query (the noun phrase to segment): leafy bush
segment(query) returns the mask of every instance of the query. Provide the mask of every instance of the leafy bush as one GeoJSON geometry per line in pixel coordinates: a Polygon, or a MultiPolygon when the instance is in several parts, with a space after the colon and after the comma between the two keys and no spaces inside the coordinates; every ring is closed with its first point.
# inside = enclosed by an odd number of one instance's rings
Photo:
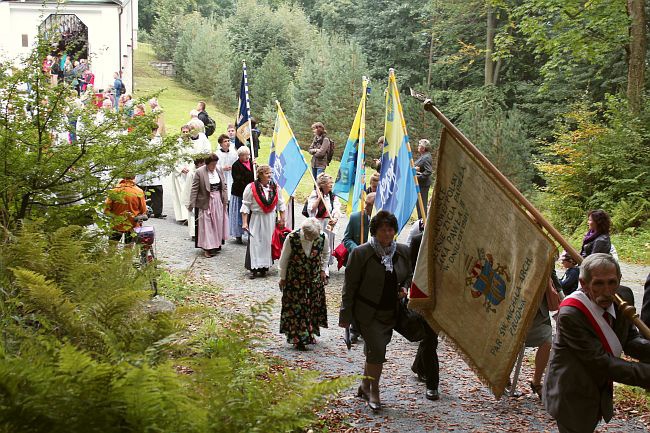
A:
{"type": "Polygon", "coordinates": [[[555,142],[548,145],[545,151],[546,159],[537,164],[547,183],[545,202],[552,214],[553,221],[570,232],[583,222],[589,209],[603,208],[612,216],[615,230],[621,232],[628,228],[641,226],[650,216],[650,185],[647,181],[650,167],[650,134],[647,117],[635,117],[625,108],[625,104],[614,98],[609,98],[607,104],[592,106],[586,103],[578,104],[558,126],[555,142]]]}
{"type": "Polygon", "coordinates": [[[0,432],[256,432],[289,431],[306,426],[314,419],[313,410],[322,399],[348,383],[345,379],[320,381],[316,372],[282,369],[253,350],[257,339],[256,331],[268,320],[269,304],[256,307],[250,316],[238,316],[228,322],[200,309],[182,307],[169,312],[153,312],[150,301],[149,276],[134,267],[135,251],[108,246],[79,227],[68,227],[46,235],[37,226],[27,224],[17,237],[9,236],[0,247],[0,308],[3,333],[0,342],[0,432]]]}

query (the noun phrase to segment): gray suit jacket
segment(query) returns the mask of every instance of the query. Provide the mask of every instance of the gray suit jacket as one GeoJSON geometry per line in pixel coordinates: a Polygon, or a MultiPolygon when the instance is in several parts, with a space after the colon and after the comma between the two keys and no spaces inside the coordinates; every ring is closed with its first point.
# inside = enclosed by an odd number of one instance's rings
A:
{"type": "MultiPolygon", "coordinates": [[[[190,205],[194,208],[205,209],[209,208],[210,192],[209,173],[208,175],[207,165],[205,165],[196,170],[193,180],[192,188],[190,196],[190,205]]],[[[220,181],[222,185],[221,196],[224,207],[228,205],[228,193],[225,178],[221,168],[217,166],[216,170],[219,176],[220,181]]]]}
{"type": "MultiPolygon", "coordinates": [[[[339,323],[351,323],[353,318],[359,323],[368,323],[372,321],[377,310],[376,306],[380,301],[384,285],[385,268],[381,263],[370,243],[364,243],[351,251],[345,273],[339,323]]],[[[405,287],[409,287],[412,273],[408,246],[398,243],[393,259],[394,267],[398,283],[405,287]]]]}
{"type": "MultiPolygon", "coordinates": [[[[613,410],[611,381],[647,388],[650,388],[650,361],[650,341],[643,339],[633,325],[617,310],[613,328],[621,343],[626,354],[639,359],[640,363],[627,361],[613,356],[606,352],[595,331],[585,315],[575,307],[566,306],[561,308],[557,317],[557,331],[553,344],[553,349],[546,377],[544,389],[544,400],[547,411],[562,425],[577,432],[593,432],[601,417],[607,422],[613,417],[613,410]]],[[[634,304],[633,294],[628,287],[619,287],[618,292],[623,299],[634,304]]]]}
{"type": "Polygon", "coordinates": [[[417,173],[417,178],[419,186],[424,187],[430,186],[431,182],[431,176],[433,172],[433,160],[432,155],[429,151],[418,158],[414,163],[415,167],[420,167],[420,169],[417,173]]]}

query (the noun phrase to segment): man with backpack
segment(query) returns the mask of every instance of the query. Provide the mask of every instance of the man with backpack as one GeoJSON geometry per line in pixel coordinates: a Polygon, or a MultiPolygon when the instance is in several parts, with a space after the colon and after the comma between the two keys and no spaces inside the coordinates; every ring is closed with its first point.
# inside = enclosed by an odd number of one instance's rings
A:
{"type": "Polygon", "coordinates": [[[202,121],[205,127],[205,135],[208,137],[215,133],[216,127],[216,123],[208,114],[206,110],[206,103],[203,101],[199,101],[196,109],[198,112],[198,119],[202,121]]]}
{"type": "Polygon", "coordinates": [[[320,173],[324,172],[328,165],[332,159],[334,151],[334,143],[327,137],[327,133],[322,122],[316,122],[311,127],[314,134],[314,138],[309,150],[309,152],[312,156],[311,166],[314,179],[316,179],[320,173]]]}

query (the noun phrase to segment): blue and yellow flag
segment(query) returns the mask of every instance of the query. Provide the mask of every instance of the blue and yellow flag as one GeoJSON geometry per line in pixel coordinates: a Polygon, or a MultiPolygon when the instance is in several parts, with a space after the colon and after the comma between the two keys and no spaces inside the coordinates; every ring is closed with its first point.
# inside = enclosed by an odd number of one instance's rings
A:
{"type": "Polygon", "coordinates": [[[346,145],[341,161],[341,164],[333,190],[334,194],[347,201],[347,214],[349,215],[353,212],[361,211],[364,205],[365,181],[365,122],[367,87],[368,83],[364,76],[362,87],[363,87],[361,99],[346,145]]]}
{"type": "Polygon", "coordinates": [[[284,195],[285,201],[293,194],[305,172],[307,171],[308,165],[302,153],[289,124],[287,119],[282,110],[279,102],[276,100],[277,108],[277,113],[271,146],[269,164],[272,168],[274,182],[280,187],[284,195]]]}
{"type": "MultiPolygon", "coordinates": [[[[236,148],[246,145],[251,135],[249,119],[250,119],[250,104],[248,91],[247,72],[246,66],[244,62],[240,88],[238,111],[236,119],[236,148]]],[[[248,146],[252,149],[252,146],[248,146]]]]}
{"type": "Polygon", "coordinates": [[[394,71],[391,69],[389,73],[389,82],[386,96],[385,139],[381,160],[381,167],[380,178],[375,199],[375,211],[384,210],[391,212],[397,217],[399,229],[398,233],[407,223],[418,200],[419,189],[416,178],[405,122],[394,71]]]}

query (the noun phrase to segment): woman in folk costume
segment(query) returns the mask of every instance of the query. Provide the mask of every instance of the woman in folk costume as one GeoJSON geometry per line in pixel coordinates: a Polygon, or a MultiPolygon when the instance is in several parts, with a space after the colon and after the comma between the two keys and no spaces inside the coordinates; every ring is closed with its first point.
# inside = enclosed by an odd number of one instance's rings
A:
{"type": "Polygon", "coordinates": [[[280,275],[279,287],[282,291],[282,306],[280,324],[280,332],[286,334],[287,342],[295,345],[297,350],[306,350],[306,345],[315,343],[314,335],[320,336],[320,327],[327,327],[327,314],[324,284],[330,253],[329,247],[319,221],[314,218],[308,218],[302,223],[300,228],[290,233],[285,240],[278,266],[280,275]]]}
{"type": "Polygon", "coordinates": [[[246,254],[245,267],[252,272],[251,279],[256,278],[258,273],[265,276],[272,263],[271,248],[271,243],[276,221],[276,210],[280,214],[279,218],[283,222],[285,206],[280,189],[272,180],[272,173],[269,165],[260,165],[257,169],[257,179],[246,187],[243,193],[241,209],[242,219],[242,228],[249,232],[249,240],[246,254]]]}
{"type": "Polygon", "coordinates": [[[253,165],[250,159],[250,149],[246,146],[241,146],[237,151],[239,159],[232,164],[232,174],[233,182],[231,190],[231,194],[229,208],[230,236],[235,238],[237,243],[242,244],[243,224],[241,211],[242,197],[244,190],[248,184],[254,181],[255,177],[253,169],[253,165]]]}
{"type": "MultiPolygon", "coordinates": [[[[333,177],[325,173],[320,173],[316,180],[319,189],[323,200],[320,199],[316,190],[312,191],[308,199],[307,209],[309,216],[317,218],[321,223],[321,228],[327,235],[330,252],[334,250],[336,225],[341,215],[341,206],[337,196],[332,193],[334,181],[333,177]]],[[[325,272],[329,277],[329,268],[325,272]]],[[[333,258],[330,258],[330,264],[333,263],[333,258]]]]}
{"type": "Polygon", "coordinates": [[[191,166],[186,178],[186,182],[183,189],[182,205],[188,209],[188,217],[187,221],[188,233],[192,241],[196,242],[196,225],[195,210],[191,205],[191,194],[193,182],[195,176],[196,170],[205,165],[205,156],[194,156],[194,162],[191,166]]]}
{"type": "Polygon", "coordinates": [[[216,154],[210,154],[205,160],[205,165],[197,170],[194,177],[190,199],[190,206],[195,209],[195,218],[197,219],[196,247],[204,249],[204,256],[208,258],[213,256],[221,250],[221,246],[228,237],[228,224],[227,205],[228,199],[225,178],[221,169],[217,166],[218,158],[216,154]]]}

